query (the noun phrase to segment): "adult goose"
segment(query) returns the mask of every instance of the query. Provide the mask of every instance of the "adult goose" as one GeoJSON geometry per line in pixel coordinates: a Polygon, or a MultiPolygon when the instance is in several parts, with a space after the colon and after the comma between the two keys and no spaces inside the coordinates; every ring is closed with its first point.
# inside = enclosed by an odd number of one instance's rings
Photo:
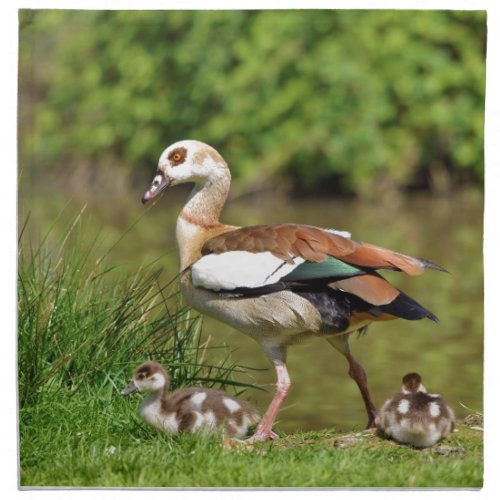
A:
{"type": "Polygon", "coordinates": [[[437,321],[436,316],[384,279],[376,270],[383,269],[401,271],[411,276],[419,275],[427,268],[444,270],[431,262],[351,239],[349,233],[300,224],[263,225],[247,227],[232,226],[221,223],[219,217],[229,191],[231,178],[228,166],[219,153],[209,145],[193,140],[184,140],[171,145],[161,154],[156,174],[150,187],[142,197],[143,204],[154,199],[168,187],[184,183],[194,183],[194,187],[177,220],[176,236],[180,260],[180,285],[182,294],[189,305],[201,312],[228,324],[256,340],[275,367],[277,378],[276,392],[254,435],[247,441],[251,442],[277,438],[272,427],[291,384],[285,362],[288,347],[310,336],[321,336],[346,357],[349,367],[349,374],[358,385],[368,414],[368,427],[374,427],[376,410],[369,393],[364,369],[349,351],[349,334],[365,329],[370,323],[400,318],[415,320],[426,318],[437,321]]]}

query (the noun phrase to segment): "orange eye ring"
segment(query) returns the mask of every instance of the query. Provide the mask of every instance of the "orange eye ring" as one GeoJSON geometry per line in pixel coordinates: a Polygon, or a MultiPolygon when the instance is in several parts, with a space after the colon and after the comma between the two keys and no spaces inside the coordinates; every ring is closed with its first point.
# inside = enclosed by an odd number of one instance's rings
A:
{"type": "Polygon", "coordinates": [[[173,160],[177,162],[178,161],[180,161],[181,157],[182,156],[178,153],[175,153],[172,158],[173,160]]]}

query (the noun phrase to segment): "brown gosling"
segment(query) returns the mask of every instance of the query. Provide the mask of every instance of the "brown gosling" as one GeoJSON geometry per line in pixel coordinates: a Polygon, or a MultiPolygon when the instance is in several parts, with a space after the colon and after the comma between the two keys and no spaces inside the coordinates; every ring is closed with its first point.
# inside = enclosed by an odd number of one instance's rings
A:
{"type": "Polygon", "coordinates": [[[169,394],[170,377],[166,369],[158,363],[153,361],[146,361],[137,368],[129,385],[120,392],[124,397],[136,392],[147,392],[151,393],[141,404],[139,412],[142,419],[159,430],[174,434],[185,432],[191,433],[200,432],[211,434],[222,432],[229,437],[240,437],[246,435],[250,426],[254,425],[261,419],[255,408],[247,402],[236,398],[222,391],[206,388],[195,387],[177,390],[169,394]]]}
{"type": "Polygon", "coordinates": [[[453,412],[440,394],[429,394],[423,385],[420,375],[416,373],[408,373],[403,378],[401,391],[385,402],[380,410],[375,422],[379,434],[391,438],[399,443],[408,444],[418,448],[430,447],[453,431],[455,423],[455,417],[453,412]]]}

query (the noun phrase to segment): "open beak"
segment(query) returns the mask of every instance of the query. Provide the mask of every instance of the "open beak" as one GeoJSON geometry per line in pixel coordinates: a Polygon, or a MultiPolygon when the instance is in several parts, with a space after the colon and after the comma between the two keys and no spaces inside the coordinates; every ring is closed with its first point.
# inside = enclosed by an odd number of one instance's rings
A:
{"type": "Polygon", "coordinates": [[[139,390],[137,386],[133,380],[132,380],[128,386],[121,391],[121,395],[123,396],[127,396],[136,392],[139,390]]]}
{"type": "Polygon", "coordinates": [[[157,172],[149,189],[144,194],[141,200],[143,204],[144,204],[160,195],[170,184],[170,180],[161,172],[157,172]]]}

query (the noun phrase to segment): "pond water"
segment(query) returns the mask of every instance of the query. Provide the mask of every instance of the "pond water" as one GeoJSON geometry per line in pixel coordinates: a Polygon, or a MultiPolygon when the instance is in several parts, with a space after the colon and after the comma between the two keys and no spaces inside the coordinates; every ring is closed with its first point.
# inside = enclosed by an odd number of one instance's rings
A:
{"type": "MultiPolygon", "coordinates": [[[[400,320],[373,325],[362,338],[351,337],[352,352],[365,367],[373,400],[377,406],[399,389],[401,377],[410,370],[420,372],[429,391],[443,393],[460,418],[482,409],[483,339],[483,263],[482,259],[483,199],[481,192],[469,191],[446,197],[413,196],[367,203],[355,200],[309,199],[289,200],[276,195],[234,199],[227,204],[223,218],[225,222],[240,225],[288,222],[299,222],[350,231],[354,238],[434,261],[447,269],[449,274],[429,270],[420,277],[413,278],[397,273],[384,274],[395,284],[440,317],[439,325],[427,320],[412,322],[400,320]]],[[[362,429],[366,422],[364,407],[356,386],[348,376],[346,361],[325,340],[315,339],[309,343],[289,349],[288,365],[293,385],[275,428],[287,432],[335,427],[341,429],[362,429]]],[[[135,194],[125,193],[113,197],[97,196],[87,200],[86,219],[89,234],[94,235],[96,228],[101,228],[109,241],[116,239],[133,223],[142,217],[112,251],[111,258],[133,269],[158,258],[167,277],[175,275],[177,270],[174,242],[175,219],[183,203],[184,192],[168,192],[156,205],[144,208],[138,202],[144,186],[140,186],[135,194]]],[[[260,385],[269,391],[248,390],[245,395],[263,411],[271,400],[275,375],[257,343],[226,326],[207,317],[203,328],[204,336],[210,336],[214,344],[226,343],[232,351],[232,357],[237,363],[263,369],[243,375],[242,380],[260,385]]],[[[31,227],[37,227],[41,234],[67,201],[59,194],[30,191],[20,193],[20,224],[29,209],[31,216],[31,227]]],[[[81,208],[83,201],[73,199],[64,212],[68,217],[81,208]]]]}

